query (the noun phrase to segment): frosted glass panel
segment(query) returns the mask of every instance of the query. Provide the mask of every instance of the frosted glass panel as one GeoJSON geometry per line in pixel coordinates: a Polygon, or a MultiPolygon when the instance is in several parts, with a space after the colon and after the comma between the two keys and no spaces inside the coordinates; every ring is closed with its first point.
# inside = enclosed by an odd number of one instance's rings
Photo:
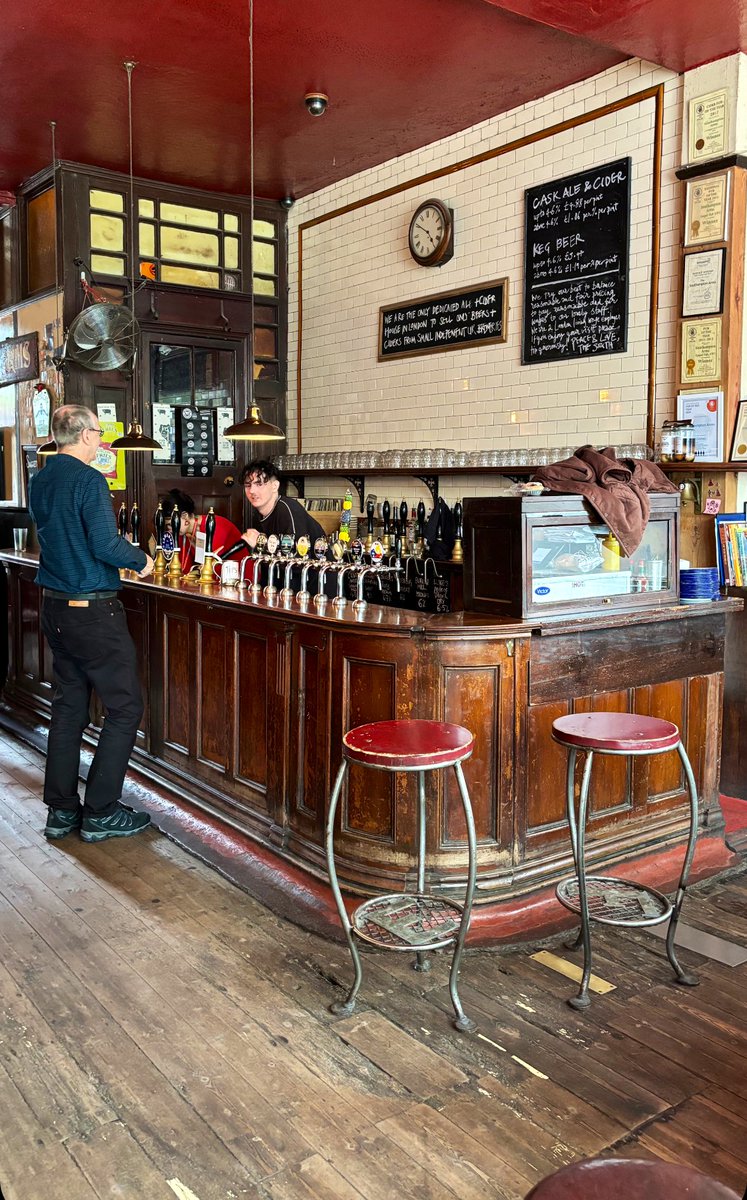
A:
{"type": "Polygon", "coordinates": [[[139,199],[138,206],[139,215],[145,217],[155,217],[155,205],[154,201],[147,199],[139,199]]]}
{"type": "Polygon", "coordinates": [[[219,273],[215,271],[201,270],[190,268],[170,266],[162,263],[160,275],[163,282],[180,284],[187,286],[194,286],[219,289],[220,283],[219,273]]]}
{"type": "Polygon", "coordinates": [[[161,225],[160,237],[162,257],[188,263],[219,266],[219,239],[215,235],[161,225]]]}
{"type": "Polygon", "coordinates": [[[140,222],[139,227],[139,246],[141,255],[153,256],[155,253],[155,230],[152,224],[145,222],[140,222]]]}
{"type": "Polygon", "coordinates": [[[239,242],[237,238],[227,237],[224,240],[224,264],[227,269],[238,268],[239,264],[239,242]]]}
{"type": "Polygon", "coordinates": [[[275,295],[276,289],[275,281],[271,279],[267,279],[255,276],[254,279],[254,293],[264,295],[275,295]]]}
{"type": "Polygon", "coordinates": [[[116,276],[121,276],[125,275],[125,259],[111,256],[93,253],[91,256],[91,270],[96,274],[106,274],[116,276]]]}
{"type": "Polygon", "coordinates": [[[256,242],[253,243],[253,261],[254,269],[265,274],[276,274],[275,257],[275,248],[272,244],[256,242]]]}
{"type": "Polygon", "coordinates": [[[265,220],[255,219],[253,225],[254,237],[274,238],[276,234],[276,229],[274,224],[265,220]]]}
{"type": "Polygon", "coordinates": [[[122,194],[96,189],[90,189],[90,207],[97,208],[112,212],[124,212],[124,198],[122,194]]]}
{"type": "Polygon", "coordinates": [[[219,214],[215,211],[208,210],[169,203],[160,202],[160,216],[162,220],[184,225],[191,225],[217,229],[219,225],[219,214]]]}
{"type": "Polygon", "coordinates": [[[227,231],[238,232],[239,228],[239,219],[237,215],[233,214],[224,214],[224,229],[227,231]]]}
{"type": "Polygon", "coordinates": [[[124,248],[124,222],[121,217],[109,216],[97,213],[90,213],[90,240],[91,246],[97,249],[116,252],[122,252],[124,248]]]}

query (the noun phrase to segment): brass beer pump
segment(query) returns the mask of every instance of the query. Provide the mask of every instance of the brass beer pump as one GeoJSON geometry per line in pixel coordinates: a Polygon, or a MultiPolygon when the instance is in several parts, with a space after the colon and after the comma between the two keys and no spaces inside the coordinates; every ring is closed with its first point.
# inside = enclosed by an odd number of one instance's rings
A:
{"type": "Polygon", "coordinates": [[[170,522],[174,546],[169,566],[168,575],[169,580],[174,581],[181,581],[182,575],[180,552],[180,533],[181,519],[178,505],[174,505],[171,516],[170,522]]]}
{"type": "Polygon", "coordinates": [[[457,501],[453,509],[453,515],[455,527],[455,540],[451,557],[452,562],[459,563],[463,563],[463,507],[460,501],[457,501]]]}
{"type": "Polygon", "coordinates": [[[214,510],[211,505],[206,518],[205,529],[205,551],[204,558],[200,572],[199,581],[202,586],[211,585],[215,582],[213,544],[216,524],[214,510]]]}
{"type": "Polygon", "coordinates": [[[156,547],[156,551],[154,561],[154,574],[162,577],[166,569],[166,562],[163,550],[163,538],[165,527],[165,515],[163,511],[163,506],[160,501],[154,516],[154,524],[156,547]]]}
{"type": "Polygon", "coordinates": [[[382,540],[385,554],[391,553],[392,544],[390,525],[391,507],[388,500],[384,500],[381,511],[383,522],[383,535],[382,540]]]}
{"type": "Polygon", "coordinates": [[[374,540],[374,527],[375,505],[373,499],[369,498],[366,503],[367,531],[365,542],[365,552],[369,554],[374,540]]]}

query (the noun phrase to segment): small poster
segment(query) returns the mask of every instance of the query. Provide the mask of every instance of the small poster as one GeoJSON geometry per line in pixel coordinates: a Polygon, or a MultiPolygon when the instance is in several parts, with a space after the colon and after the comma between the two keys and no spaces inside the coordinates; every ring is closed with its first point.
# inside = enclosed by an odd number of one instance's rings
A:
{"type": "Polygon", "coordinates": [[[727,91],[722,89],[691,100],[689,107],[689,161],[693,162],[725,154],[727,146],[727,91]]]}
{"type": "Polygon", "coordinates": [[[686,201],[685,246],[725,240],[726,235],[726,223],[728,188],[728,176],[726,171],[703,179],[689,180],[687,184],[686,201]]]}
{"type": "Polygon", "coordinates": [[[695,462],[713,463],[722,462],[724,453],[723,422],[723,406],[724,394],[720,390],[706,392],[684,392],[677,395],[677,419],[691,419],[694,428],[696,449],[695,462]]]}
{"type": "Polygon", "coordinates": [[[682,335],[681,383],[715,382],[720,381],[721,369],[721,317],[713,319],[683,322],[682,335]]]}
{"type": "Polygon", "coordinates": [[[694,252],[685,256],[684,263],[682,317],[703,316],[722,312],[723,304],[725,248],[719,248],[711,250],[694,252]]]}
{"type": "Polygon", "coordinates": [[[96,406],[97,415],[100,422],[102,421],[111,422],[116,421],[116,405],[113,403],[98,403],[96,406]]]}
{"type": "Polygon", "coordinates": [[[175,409],[171,404],[153,403],[152,408],[152,426],[154,439],[160,443],[162,448],[153,452],[153,462],[171,463],[175,461],[176,451],[176,436],[175,409]]]}
{"type": "Polygon", "coordinates": [[[215,409],[216,429],[216,462],[223,464],[229,464],[236,461],[236,451],[234,443],[231,439],[224,437],[224,431],[234,423],[234,407],[220,406],[215,409]]]}
{"type": "Polygon", "coordinates": [[[112,421],[104,421],[99,418],[99,423],[102,430],[102,436],[96,457],[91,465],[105,477],[110,491],[118,491],[126,489],[126,476],[125,451],[111,449],[111,442],[124,435],[124,427],[122,422],[112,421]]]}

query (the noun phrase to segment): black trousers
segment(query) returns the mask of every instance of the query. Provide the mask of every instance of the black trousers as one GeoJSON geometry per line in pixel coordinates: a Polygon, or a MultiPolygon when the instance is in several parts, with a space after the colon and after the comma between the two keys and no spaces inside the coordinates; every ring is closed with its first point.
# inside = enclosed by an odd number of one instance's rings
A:
{"type": "Polygon", "coordinates": [[[106,709],[106,715],[88,777],[84,807],[90,814],[105,815],[114,811],[121,794],[124,779],[143,709],[135,647],[128,630],[123,606],[117,598],[88,601],[88,607],[69,606],[68,602],[45,596],[42,607],[42,628],[52,652],[55,690],[47,752],[44,792],[44,802],[54,808],[75,809],[79,805],[78,783],[82,734],[88,725],[91,694],[94,690],[106,709]]]}

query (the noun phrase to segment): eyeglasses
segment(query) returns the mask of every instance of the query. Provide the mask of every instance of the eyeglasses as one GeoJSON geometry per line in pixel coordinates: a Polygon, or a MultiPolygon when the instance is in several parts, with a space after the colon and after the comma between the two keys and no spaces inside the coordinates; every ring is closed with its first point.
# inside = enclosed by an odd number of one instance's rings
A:
{"type": "Polygon", "coordinates": [[[88,427],[87,431],[96,433],[100,436],[103,436],[103,430],[99,427],[88,427]]]}

